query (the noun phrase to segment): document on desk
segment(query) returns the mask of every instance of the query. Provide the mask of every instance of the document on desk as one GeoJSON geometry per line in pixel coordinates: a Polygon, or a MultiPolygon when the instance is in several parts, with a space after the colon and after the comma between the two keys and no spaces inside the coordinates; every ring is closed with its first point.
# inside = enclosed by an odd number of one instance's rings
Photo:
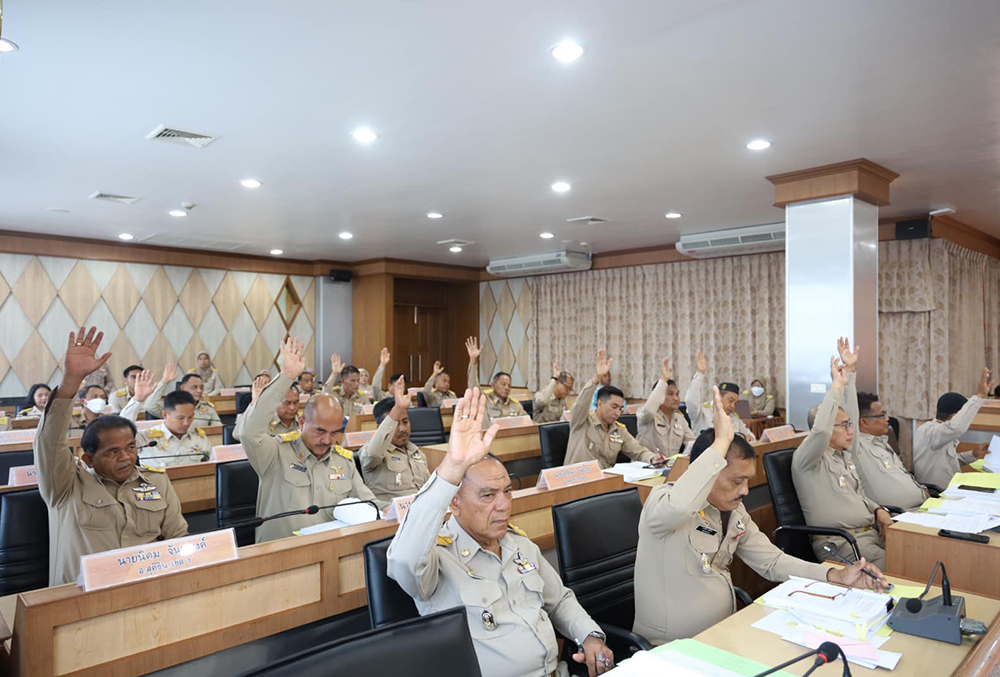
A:
{"type": "Polygon", "coordinates": [[[885,651],[878,649],[870,642],[851,640],[826,633],[811,631],[800,627],[796,633],[782,638],[788,641],[812,649],[816,649],[824,642],[833,642],[840,646],[847,656],[849,662],[857,664],[870,669],[881,667],[893,671],[902,657],[901,653],[885,651]]]}
{"type": "Polygon", "coordinates": [[[302,528],[296,533],[305,536],[345,527],[352,526],[345,522],[338,520],[334,520],[322,523],[302,528]]]}
{"type": "Polygon", "coordinates": [[[1000,517],[988,514],[941,514],[908,512],[892,517],[895,521],[923,526],[935,529],[943,529],[963,533],[977,533],[1000,526],[1000,517]]]}
{"type": "MultiPolygon", "coordinates": [[[[646,677],[650,675],[674,675],[705,677],[750,677],[766,670],[769,666],[699,641],[694,639],[680,639],[658,647],[649,652],[638,652],[615,669],[617,674],[646,677]],[[641,657],[634,665],[634,671],[624,671],[637,657],[641,657]]],[[[788,672],[780,671],[774,674],[780,677],[791,677],[788,672]]]]}
{"type": "Polygon", "coordinates": [[[952,514],[1000,516],[1000,500],[990,500],[981,498],[982,494],[978,496],[950,496],[946,495],[942,498],[929,498],[920,507],[920,511],[936,514],[952,514]]]}
{"type": "Polygon", "coordinates": [[[656,477],[661,474],[662,468],[649,468],[649,463],[636,461],[627,463],[617,463],[611,468],[604,470],[605,473],[622,475],[625,482],[632,482],[656,477]]]}
{"type": "Polygon", "coordinates": [[[1000,473],[970,472],[972,473],[956,473],[952,478],[949,484],[949,488],[962,485],[994,489],[1000,489],[1000,473]]]}
{"type": "Polygon", "coordinates": [[[762,596],[762,602],[768,607],[786,610],[793,614],[800,623],[816,629],[860,640],[868,640],[878,629],[888,616],[891,599],[890,595],[862,589],[848,588],[813,580],[793,577],[762,596]]]}

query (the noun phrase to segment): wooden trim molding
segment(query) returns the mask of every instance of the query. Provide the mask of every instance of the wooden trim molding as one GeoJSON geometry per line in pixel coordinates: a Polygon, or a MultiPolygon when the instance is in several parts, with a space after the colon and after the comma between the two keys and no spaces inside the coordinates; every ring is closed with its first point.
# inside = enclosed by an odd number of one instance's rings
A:
{"type": "Polygon", "coordinates": [[[350,265],[354,276],[359,277],[374,275],[392,275],[396,277],[457,282],[479,282],[481,268],[464,266],[387,258],[358,261],[350,265]]]}
{"type": "Polygon", "coordinates": [[[889,184],[899,176],[896,172],[863,158],[765,177],[775,186],[775,199],[774,206],[781,207],[791,203],[827,198],[842,195],[852,195],[867,202],[880,206],[889,205],[889,184]]]}
{"type": "Polygon", "coordinates": [[[966,248],[985,254],[994,258],[1000,259],[1000,239],[985,233],[949,215],[931,216],[931,229],[932,237],[946,239],[966,248]]]}

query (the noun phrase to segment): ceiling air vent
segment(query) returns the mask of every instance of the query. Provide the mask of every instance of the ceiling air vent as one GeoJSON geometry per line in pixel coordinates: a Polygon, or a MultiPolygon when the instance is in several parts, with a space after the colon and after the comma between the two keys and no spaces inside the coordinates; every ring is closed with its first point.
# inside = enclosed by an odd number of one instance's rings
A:
{"type": "Polygon", "coordinates": [[[597,225],[607,223],[608,219],[595,216],[583,216],[581,217],[577,217],[566,219],[566,223],[570,223],[584,225],[597,225]]]}
{"type": "Polygon", "coordinates": [[[124,204],[133,204],[141,198],[108,193],[100,191],[97,191],[89,196],[89,199],[99,200],[124,204]]]}
{"type": "Polygon", "coordinates": [[[146,135],[146,139],[164,141],[178,144],[187,145],[197,148],[203,148],[214,141],[216,137],[170,128],[164,125],[160,125],[146,135]]]}
{"type": "Polygon", "coordinates": [[[452,238],[452,239],[437,241],[437,244],[441,245],[458,246],[464,247],[473,245],[476,242],[457,239],[452,238]]]}

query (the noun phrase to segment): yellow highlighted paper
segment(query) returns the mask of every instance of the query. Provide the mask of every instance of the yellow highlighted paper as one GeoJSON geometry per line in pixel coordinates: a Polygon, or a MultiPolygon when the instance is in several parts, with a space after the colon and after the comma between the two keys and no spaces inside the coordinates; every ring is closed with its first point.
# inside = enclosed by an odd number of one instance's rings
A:
{"type": "Polygon", "coordinates": [[[977,487],[1000,489],[1000,474],[990,473],[980,473],[958,473],[953,476],[949,486],[965,485],[977,487]]]}

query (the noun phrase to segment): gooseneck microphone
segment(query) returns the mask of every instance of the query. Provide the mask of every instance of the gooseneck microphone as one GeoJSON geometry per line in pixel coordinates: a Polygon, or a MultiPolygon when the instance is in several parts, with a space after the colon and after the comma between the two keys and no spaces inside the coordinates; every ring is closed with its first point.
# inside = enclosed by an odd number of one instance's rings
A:
{"type": "MultiPolygon", "coordinates": [[[[339,504],[321,506],[311,505],[306,508],[282,512],[267,516],[250,518],[239,522],[231,523],[227,528],[234,528],[250,526],[257,528],[267,521],[293,516],[302,515],[314,515],[323,510],[337,508],[339,504]]],[[[358,499],[346,506],[365,503],[374,507],[376,511],[377,520],[382,519],[380,510],[375,502],[365,499],[358,499]]]]}
{"type": "Polygon", "coordinates": [[[804,677],[811,674],[815,670],[824,665],[835,660],[841,656],[843,660],[843,677],[851,677],[851,673],[847,662],[846,656],[838,644],[831,642],[824,642],[816,649],[805,653],[770,669],[753,676],[756,677],[763,677],[777,672],[782,669],[807,658],[811,656],[816,656],[813,666],[804,674],[804,677]]]}

